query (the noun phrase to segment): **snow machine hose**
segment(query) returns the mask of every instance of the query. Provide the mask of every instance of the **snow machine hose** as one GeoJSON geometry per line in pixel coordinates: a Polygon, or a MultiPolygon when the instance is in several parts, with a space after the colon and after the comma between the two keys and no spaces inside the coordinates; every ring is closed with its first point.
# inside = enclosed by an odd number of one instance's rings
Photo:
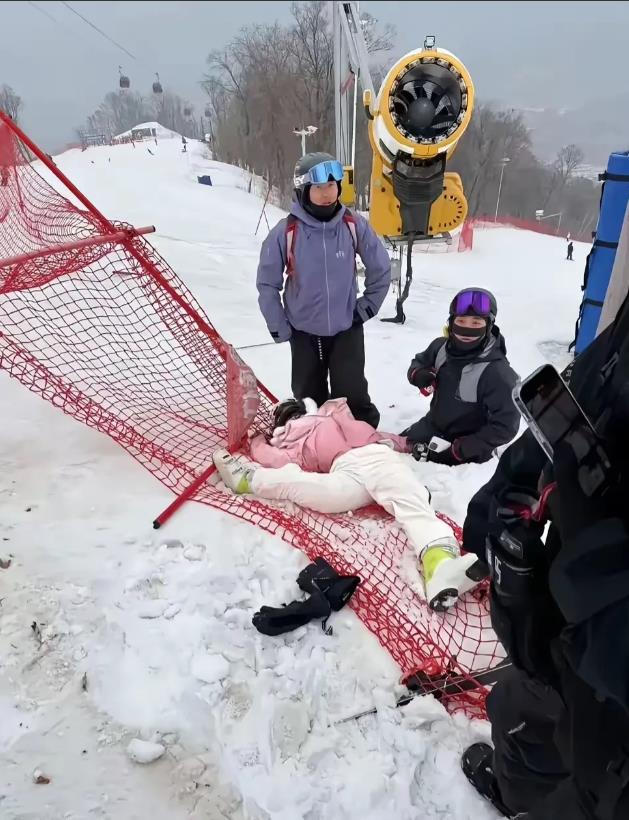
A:
{"type": "Polygon", "coordinates": [[[380,320],[384,322],[404,324],[406,320],[406,316],[403,309],[403,304],[408,297],[410,291],[410,287],[412,283],[412,251],[416,233],[412,232],[408,234],[407,253],[407,261],[404,288],[401,291],[401,279],[398,285],[398,297],[396,303],[396,313],[395,317],[387,318],[380,320]]]}

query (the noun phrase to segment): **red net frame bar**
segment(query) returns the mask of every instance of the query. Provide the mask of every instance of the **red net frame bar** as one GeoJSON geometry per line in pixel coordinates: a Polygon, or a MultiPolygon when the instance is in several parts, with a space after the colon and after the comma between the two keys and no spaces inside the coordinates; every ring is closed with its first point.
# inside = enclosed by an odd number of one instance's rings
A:
{"type": "MultiPolygon", "coordinates": [[[[490,626],[485,589],[467,596],[445,616],[432,613],[415,589],[416,578],[403,571],[411,550],[397,524],[376,507],[352,516],[324,516],[289,504],[277,505],[224,492],[211,472],[211,453],[218,447],[237,447],[247,429],[265,433],[270,427],[273,398],[223,340],[189,290],[155,249],[130,226],[108,220],[7,117],[0,114],[0,261],[0,362],[0,368],[66,413],[114,439],[176,495],[175,505],[192,498],[243,519],[305,552],[310,557],[323,556],[342,572],[359,574],[362,581],[351,603],[357,614],[397,662],[406,678],[418,671],[425,672],[423,690],[443,695],[449,706],[483,717],[485,691],[473,676],[497,665],[504,655],[490,626]],[[445,675],[450,682],[446,694],[441,683],[445,675]]],[[[94,151],[126,151],[127,146],[90,149],[94,151]]]]}

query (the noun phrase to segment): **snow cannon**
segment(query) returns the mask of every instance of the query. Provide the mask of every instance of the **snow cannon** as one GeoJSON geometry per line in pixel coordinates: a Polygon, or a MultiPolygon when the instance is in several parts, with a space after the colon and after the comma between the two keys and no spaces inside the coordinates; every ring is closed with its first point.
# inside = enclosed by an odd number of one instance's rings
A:
{"type": "Polygon", "coordinates": [[[436,47],[434,37],[427,37],[423,49],[413,51],[401,58],[388,72],[375,99],[369,90],[364,91],[363,102],[369,121],[369,137],[373,151],[371,183],[370,222],[379,235],[399,241],[412,235],[419,239],[440,234],[448,234],[464,222],[468,209],[460,175],[446,171],[446,163],[470,123],[474,105],[474,87],[470,74],[462,62],[448,51],[436,47]]]}

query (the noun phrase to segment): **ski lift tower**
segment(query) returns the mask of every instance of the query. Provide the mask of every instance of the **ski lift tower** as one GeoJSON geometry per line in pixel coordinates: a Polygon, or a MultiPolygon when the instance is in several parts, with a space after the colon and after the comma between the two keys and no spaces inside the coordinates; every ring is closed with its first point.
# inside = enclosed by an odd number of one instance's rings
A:
{"type": "Polygon", "coordinates": [[[369,65],[368,54],[358,10],[358,2],[333,2],[334,67],[335,109],[335,152],[337,159],[343,164],[344,174],[341,199],[344,205],[355,206],[355,193],[354,176],[356,141],[356,118],[359,80],[364,91],[369,90],[375,96],[374,88],[369,65]]]}

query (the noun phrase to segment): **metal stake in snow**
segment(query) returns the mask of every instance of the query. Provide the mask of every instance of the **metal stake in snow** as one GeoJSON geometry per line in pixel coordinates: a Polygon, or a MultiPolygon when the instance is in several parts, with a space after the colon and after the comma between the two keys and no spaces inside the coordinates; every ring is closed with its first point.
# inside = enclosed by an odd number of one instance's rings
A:
{"type": "MultiPolygon", "coordinates": [[[[406,684],[412,691],[405,695],[396,702],[396,708],[407,705],[418,697],[432,694],[437,700],[441,700],[444,696],[454,696],[465,691],[470,691],[485,685],[493,685],[508,675],[512,667],[510,659],[506,659],[496,666],[474,675],[464,675],[447,673],[440,676],[434,676],[423,673],[417,673],[407,680],[406,684]]],[[[365,716],[377,714],[378,710],[375,706],[371,708],[335,721],[336,725],[359,719],[365,716]]]]}

